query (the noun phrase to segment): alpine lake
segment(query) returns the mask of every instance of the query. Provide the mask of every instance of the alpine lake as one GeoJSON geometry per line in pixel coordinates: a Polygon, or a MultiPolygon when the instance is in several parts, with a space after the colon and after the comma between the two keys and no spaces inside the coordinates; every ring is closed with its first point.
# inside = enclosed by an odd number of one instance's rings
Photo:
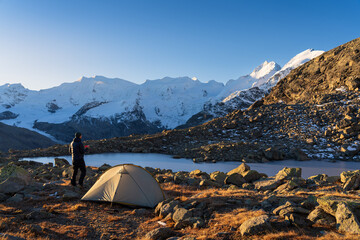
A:
{"type": "MultiPolygon", "coordinates": [[[[138,165],[144,167],[148,167],[164,169],[170,169],[175,172],[180,171],[192,171],[196,169],[209,173],[217,171],[227,172],[239,166],[242,162],[230,162],[230,161],[211,163],[195,163],[191,160],[182,158],[176,159],[169,155],[152,153],[105,153],[103,154],[94,154],[85,156],[85,161],[87,166],[99,167],[104,164],[108,164],[112,166],[128,163],[138,165]]],[[[351,170],[351,171],[359,169],[360,162],[340,161],[332,162],[324,160],[320,161],[311,160],[307,161],[284,160],[282,161],[276,161],[265,163],[247,163],[252,169],[270,176],[274,176],[279,171],[285,167],[297,167],[302,168],[302,177],[307,178],[314,175],[321,174],[326,174],[329,176],[339,176],[341,172],[351,170]]],[[[54,163],[54,157],[38,157],[36,158],[25,158],[21,160],[34,161],[44,163],[54,163]]],[[[71,156],[61,156],[57,158],[66,158],[71,164],[71,156]]]]}

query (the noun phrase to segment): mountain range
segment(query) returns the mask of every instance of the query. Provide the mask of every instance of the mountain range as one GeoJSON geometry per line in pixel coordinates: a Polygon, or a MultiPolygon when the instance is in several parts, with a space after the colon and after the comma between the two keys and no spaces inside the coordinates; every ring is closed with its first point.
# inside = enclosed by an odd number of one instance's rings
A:
{"type": "Polygon", "coordinates": [[[282,78],[288,75],[291,70],[320,55],[324,52],[308,49],[298,54],[281,68],[277,63],[266,61],[256,68],[248,75],[242,76],[235,80],[230,80],[225,84],[214,81],[214,80],[204,83],[195,78],[184,77],[174,78],[167,77],[156,80],[148,80],[142,84],[136,84],[119,78],[107,78],[102,76],[84,77],[72,83],[64,83],[59,86],[38,91],[27,89],[20,84],[6,84],[0,87],[0,121],[13,127],[20,127],[35,131],[57,142],[66,142],[71,141],[74,131],[81,131],[87,139],[98,139],[135,134],[153,133],[168,129],[188,127],[200,124],[213,118],[223,116],[237,109],[247,108],[257,100],[268,94],[270,89],[282,78]]]}

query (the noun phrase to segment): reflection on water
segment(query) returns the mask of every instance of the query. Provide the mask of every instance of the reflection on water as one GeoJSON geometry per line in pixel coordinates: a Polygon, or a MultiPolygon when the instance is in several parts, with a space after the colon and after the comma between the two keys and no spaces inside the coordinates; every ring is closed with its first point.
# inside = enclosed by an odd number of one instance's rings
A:
{"type": "MultiPolygon", "coordinates": [[[[105,163],[113,166],[119,164],[130,163],[146,167],[146,166],[156,168],[167,169],[171,169],[174,171],[191,171],[197,169],[210,173],[210,172],[219,171],[227,172],[235,168],[242,163],[238,162],[228,162],[206,163],[194,163],[188,159],[174,159],[169,155],[150,153],[151,154],[137,153],[107,153],[103,154],[86,155],[85,158],[86,165],[98,167],[105,163]]],[[[273,176],[280,170],[285,167],[298,167],[302,168],[302,177],[305,178],[318,174],[324,173],[330,176],[338,175],[343,171],[359,169],[360,162],[343,162],[339,161],[334,163],[323,161],[305,161],[303,162],[291,160],[287,160],[283,161],[279,161],[266,163],[248,163],[252,170],[256,170],[269,176],[273,176]]],[[[22,160],[31,160],[44,163],[54,162],[54,157],[39,157],[37,158],[25,158],[22,160]]],[[[64,158],[71,162],[71,156],[63,156],[60,158],[64,158]]]]}

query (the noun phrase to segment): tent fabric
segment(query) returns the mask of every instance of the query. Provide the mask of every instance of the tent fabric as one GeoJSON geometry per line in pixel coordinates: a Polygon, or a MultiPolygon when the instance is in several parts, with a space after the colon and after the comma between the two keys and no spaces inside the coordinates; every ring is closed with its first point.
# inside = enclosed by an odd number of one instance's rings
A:
{"type": "Polygon", "coordinates": [[[148,171],[139,166],[128,164],[121,164],[123,165],[118,165],[111,168],[105,172],[82,198],[81,200],[90,201],[99,201],[119,203],[123,204],[147,207],[153,208],[161,201],[165,200],[165,196],[159,184],[148,171]]]}

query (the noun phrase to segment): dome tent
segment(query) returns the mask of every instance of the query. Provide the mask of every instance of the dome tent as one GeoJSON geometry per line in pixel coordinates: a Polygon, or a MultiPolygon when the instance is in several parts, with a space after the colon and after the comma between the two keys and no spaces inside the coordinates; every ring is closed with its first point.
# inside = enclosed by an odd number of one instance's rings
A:
{"type": "Polygon", "coordinates": [[[98,201],[111,202],[129,205],[147,207],[153,208],[161,201],[165,200],[165,196],[159,184],[148,171],[139,166],[131,164],[122,164],[113,167],[104,172],[96,182],[82,198],[81,200],[90,201],[98,201]]]}

